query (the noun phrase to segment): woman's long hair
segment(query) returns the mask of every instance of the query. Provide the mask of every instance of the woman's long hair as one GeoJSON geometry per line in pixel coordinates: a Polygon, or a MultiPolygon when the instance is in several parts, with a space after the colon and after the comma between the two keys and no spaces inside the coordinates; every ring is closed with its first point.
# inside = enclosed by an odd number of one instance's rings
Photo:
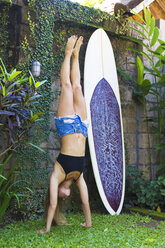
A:
{"type": "MultiPolygon", "coordinates": [[[[63,203],[64,203],[63,199],[58,197],[57,204],[53,220],[52,225],[54,224],[57,225],[68,225],[67,221],[64,215],[63,208],[63,203]]],[[[48,209],[50,202],[50,190],[49,187],[46,195],[44,210],[45,214],[45,217],[47,217],[48,209]]]]}

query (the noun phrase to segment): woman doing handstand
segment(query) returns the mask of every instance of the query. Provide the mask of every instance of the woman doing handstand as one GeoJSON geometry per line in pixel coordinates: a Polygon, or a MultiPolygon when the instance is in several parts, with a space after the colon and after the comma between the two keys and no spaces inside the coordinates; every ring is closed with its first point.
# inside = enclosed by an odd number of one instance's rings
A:
{"type": "Polygon", "coordinates": [[[58,133],[61,139],[61,146],[60,153],[55,163],[53,171],[50,177],[50,204],[48,210],[46,229],[37,230],[41,233],[49,232],[57,209],[58,197],[63,198],[63,200],[70,195],[70,187],[73,181],[74,181],[79,190],[82,203],[82,207],[85,219],[85,221],[82,225],[86,227],[91,227],[91,217],[87,187],[83,176],[83,172],[85,165],[85,148],[87,133],[87,126],[88,128],[86,106],[81,87],[80,82],[79,55],[79,51],[83,41],[83,37],[80,37],[77,41],[77,36],[71,36],[68,40],[65,51],[65,57],[61,69],[60,80],[61,78],[61,93],[57,113],[57,117],[55,117],[55,121],[58,133]],[[72,65],[70,71],[70,60],[72,56],[72,65]]]}

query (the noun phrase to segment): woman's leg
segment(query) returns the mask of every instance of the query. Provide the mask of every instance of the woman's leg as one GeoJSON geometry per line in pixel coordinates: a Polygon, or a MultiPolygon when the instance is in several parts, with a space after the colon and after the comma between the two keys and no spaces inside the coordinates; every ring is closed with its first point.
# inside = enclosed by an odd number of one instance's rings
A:
{"type": "Polygon", "coordinates": [[[81,36],[77,41],[77,42],[72,54],[72,61],[71,76],[71,80],[73,92],[73,101],[74,109],[75,113],[79,114],[82,120],[84,120],[87,118],[87,114],[85,100],[82,92],[82,88],[80,82],[80,76],[79,59],[79,51],[83,41],[83,37],[81,36]]]}
{"type": "Polygon", "coordinates": [[[69,115],[73,115],[74,114],[73,99],[73,95],[72,88],[70,80],[70,58],[71,58],[74,46],[77,39],[77,36],[71,36],[68,40],[65,51],[65,56],[64,61],[61,68],[60,78],[61,80],[61,93],[58,107],[57,112],[57,117],[69,115]]]}

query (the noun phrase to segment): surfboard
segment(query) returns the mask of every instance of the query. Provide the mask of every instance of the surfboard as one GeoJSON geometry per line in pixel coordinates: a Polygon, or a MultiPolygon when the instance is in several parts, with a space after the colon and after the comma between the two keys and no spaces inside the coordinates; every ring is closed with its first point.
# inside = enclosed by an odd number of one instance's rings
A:
{"type": "Polygon", "coordinates": [[[125,162],[124,143],[122,119],[121,107],[117,74],[115,61],[112,46],[108,36],[103,29],[97,29],[91,36],[88,43],[85,56],[84,73],[84,94],[86,102],[88,118],[90,122],[88,133],[88,140],[91,159],[95,179],[98,190],[103,203],[108,212],[113,215],[118,214],[121,212],[123,206],[125,187],[125,162]]]}

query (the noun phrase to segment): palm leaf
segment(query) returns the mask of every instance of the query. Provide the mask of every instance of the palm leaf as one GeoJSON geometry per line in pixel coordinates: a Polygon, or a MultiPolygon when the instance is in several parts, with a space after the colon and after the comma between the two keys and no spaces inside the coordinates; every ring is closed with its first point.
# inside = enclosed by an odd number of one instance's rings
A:
{"type": "Polygon", "coordinates": [[[122,70],[118,68],[117,67],[117,71],[124,77],[130,80],[131,82],[132,80],[135,84],[136,82],[133,77],[129,74],[126,73],[122,70]]]}
{"type": "Polygon", "coordinates": [[[151,20],[151,13],[149,9],[147,9],[147,26],[146,24],[147,28],[149,28],[151,20]]]}
{"type": "Polygon", "coordinates": [[[141,85],[143,81],[144,75],[144,67],[142,62],[139,56],[137,56],[137,60],[136,60],[138,72],[138,84],[141,85]]]}
{"type": "Polygon", "coordinates": [[[144,17],[145,21],[147,22],[147,17],[146,8],[144,3],[143,1],[143,5],[144,17]]]}
{"type": "Polygon", "coordinates": [[[145,27],[143,27],[145,26],[141,24],[134,20],[129,20],[134,23],[140,27],[147,33],[147,31],[145,27]]]}
{"type": "Polygon", "coordinates": [[[130,36],[120,36],[121,38],[133,41],[133,42],[137,43],[142,46],[144,47],[148,50],[149,49],[147,45],[140,40],[136,38],[134,38],[130,36]]]}
{"type": "Polygon", "coordinates": [[[127,49],[139,54],[143,55],[144,56],[152,63],[154,62],[152,60],[149,56],[149,55],[142,51],[138,49],[130,47],[127,48],[127,49]]]}
{"type": "Polygon", "coordinates": [[[137,32],[147,40],[148,40],[147,36],[139,30],[133,27],[126,25],[126,28],[129,28],[137,32]]]}
{"type": "Polygon", "coordinates": [[[143,19],[141,15],[132,10],[130,11],[140,18],[143,23],[146,24],[145,20],[143,19]]]}
{"type": "Polygon", "coordinates": [[[156,28],[155,26],[154,31],[150,45],[152,48],[153,44],[154,46],[157,41],[159,36],[159,30],[157,26],[156,28]]]}
{"type": "MultiPolygon", "coordinates": [[[[150,73],[151,75],[156,76],[158,75],[154,73],[153,70],[149,68],[144,65],[144,69],[150,73]]],[[[155,65],[155,67],[156,67],[156,66],[155,65]]]]}
{"type": "Polygon", "coordinates": [[[155,26],[155,18],[153,17],[151,18],[150,29],[148,34],[150,37],[153,33],[155,26]]]}

